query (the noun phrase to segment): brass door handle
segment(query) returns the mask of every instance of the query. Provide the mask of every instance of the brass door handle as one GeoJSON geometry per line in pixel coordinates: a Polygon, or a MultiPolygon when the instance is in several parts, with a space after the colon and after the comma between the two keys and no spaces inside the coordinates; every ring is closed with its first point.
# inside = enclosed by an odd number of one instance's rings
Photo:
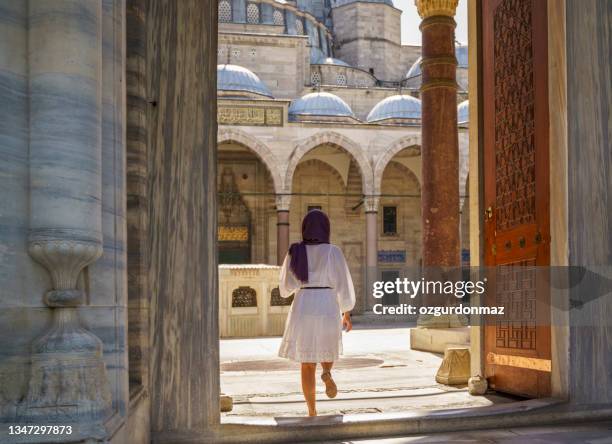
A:
{"type": "Polygon", "coordinates": [[[489,206],[485,211],[485,219],[492,219],[493,215],[493,210],[492,206],[489,206]]]}

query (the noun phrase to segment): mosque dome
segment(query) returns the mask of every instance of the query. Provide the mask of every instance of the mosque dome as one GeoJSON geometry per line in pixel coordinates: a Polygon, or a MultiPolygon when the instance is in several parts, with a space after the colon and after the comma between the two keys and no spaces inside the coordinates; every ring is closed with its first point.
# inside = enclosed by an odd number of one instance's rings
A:
{"type": "Polygon", "coordinates": [[[458,105],[457,114],[458,118],[457,121],[459,126],[467,126],[469,123],[469,100],[465,100],[458,105]]]}
{"type": "Polygon", "coordinates": [[[317,60],[317,62],[313,64],[322,65],[332,65],[337,66],[350,67],[350,65],[342,60],[335,58],[329,57],[325,57],[317,60]]]}
{"type": "MultiPolygon", "coordinates": [[[[468,47],[465,45],[461,45],[455,47],[455,55],[458,63],[457,68],[468,69],[468,47]]],[[[421,74],[421,69],[420,65],[423,57],[419,57],[414,63],[409,70],[403,79],[408,79],[422,75],[421,74]]]]}
{"type": "Polygon", "coordinates": [[[390,6],[394,6],[393,1],[391,0],[332,0],[332,7],[339,7],[347,4],[359,2],[374,3],[378,3],[385,4],[390,6]]]}
{"type": "Polygon", "coordinates": [[[408,119],[421,120],[421,101],[409,95],[395,95],[386,98],[379,102],[370,112],[367,118],[368,122],[373,123],[391,119],[408,119]]]}
{"type": "Polygon", "coordinates": [[[345,117],[355,117],[349,105],[339,97],[333,94],[325,92],[315,92],[307,94],[300,98],[293,101],[289,108],[289,112],[290,116],[322,116],[345,117]]]}
{"type": "Polygon", "coordinates": [[[270,91],[264,83],[260,80],[258,76],[251,71],[243,67],[236,65],[224,64],[217,66],[217,90],[227,92],[249,93],[271,98],[273,97],[270,91]]]}

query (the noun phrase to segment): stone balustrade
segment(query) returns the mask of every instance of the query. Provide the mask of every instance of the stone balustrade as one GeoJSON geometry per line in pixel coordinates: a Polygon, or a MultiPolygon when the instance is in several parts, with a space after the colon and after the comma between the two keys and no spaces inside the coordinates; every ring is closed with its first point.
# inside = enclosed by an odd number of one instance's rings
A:
{"type": "Polygon", "coordinates": [[[285,299],[281,297],[278,288],[280,267],[262,264],[247,264],[243,265],[219,265],[219,322],[220,334],[221,338],[236,337],[279,336],[283,334],[285,323],[290,307],[293,298],[285,299]]]}

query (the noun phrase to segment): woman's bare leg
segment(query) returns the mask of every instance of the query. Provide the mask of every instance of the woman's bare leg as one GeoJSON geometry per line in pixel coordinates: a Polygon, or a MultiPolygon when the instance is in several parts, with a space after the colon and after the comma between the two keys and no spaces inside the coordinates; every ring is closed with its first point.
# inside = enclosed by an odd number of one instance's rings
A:
{"type": "Polygon", "coordinates": [[[321,365],[323,369],[323,372],[330,372],[333,366],[334,362],[322,362],[321,365]]]}
{"type": "Polygon", "coordinates": [[[316,367],[316,363],[301,363],[301,377],[302,389],[308,408],[309,416],[317,416],[316,407],[316,385],[315,381],[316,367]]]}

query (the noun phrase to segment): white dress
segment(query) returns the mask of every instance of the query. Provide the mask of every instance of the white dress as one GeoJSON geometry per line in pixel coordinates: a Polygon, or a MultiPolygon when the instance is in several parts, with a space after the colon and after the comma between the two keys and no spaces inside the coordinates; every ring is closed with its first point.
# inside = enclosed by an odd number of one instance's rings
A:
{"type": "Polygon", "coordinates": [[[353,284],[347,264],[342,252],[337,246],[330,244],[306,245],[307,252],[309,276],[307,283],[301,283],[290,270],[290,256],[287,255],[281,268],[279,290],[282,297],[287,298],[295,293],[295,297],[288,315],[282,340],[279,351],[279,356],[299,362],[319,363],[336,361],[342,352],[342,324],[341,313],[351,310],[355,304],[355,294],[353,284]],[[329,289],[305,289],[301,287],[332,287],[329,289]]]}

